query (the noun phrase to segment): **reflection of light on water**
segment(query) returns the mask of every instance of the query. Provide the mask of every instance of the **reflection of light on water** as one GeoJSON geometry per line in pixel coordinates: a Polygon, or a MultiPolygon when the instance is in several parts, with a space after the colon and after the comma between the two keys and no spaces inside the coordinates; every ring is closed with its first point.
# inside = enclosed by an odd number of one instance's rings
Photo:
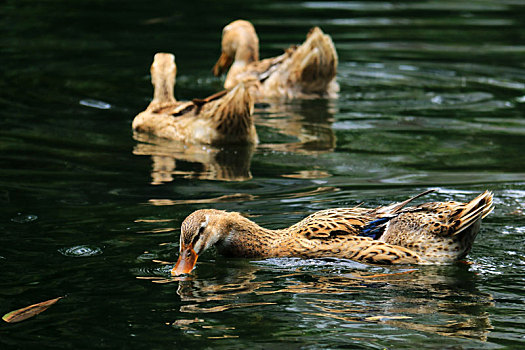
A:
{"type": "Polygon", "coordinates": [[[304,170],[298,172],[294,174],[284,174],[280,176],[284,177],[293,178],[307,179],[311,179],[324,178],[332,176],[331,174],[325,171],[315,170],[304,170]]]}
{"type": "Polygon", "coordinates": [[[91,99],[84,99],[79,101],[79,104],[85,106],[93,108],[100,109],[104,110],[111,109],[111,104],[102,101],[91,99]]]}
{"type": "MultiPolygon", "coordinates": [[[[203,336],[199,333],[196,332],[200,329],[198,328],[211,331],[216,334],[218,333],[221,334],[216,336],[210,335],[205,338],[210,339],[220,339],[233,338],[237,338],[240,336],[222,333],[226,331],[231,331],[237,329],[234,327],[229,327],[221,325],[208,325],[202,324],[206,320],[195,317],[194,319],[180,319],[173,322],[169,325],[184,331],[197,337],[203,336]]],[[[206,333],[209,334],[209,332],[206,333]]]]}
{"type": "MultiPolygon", "coordinates": [[[[223,203],[234,202],[240,202],[253,201],[260,198],[258,197],[260,196],[243,193],[233,193],[235,194],[222,195],[218,197],[195,199],[185,199],[181,200],[167,199],[150,199],[148,202],[153,205],[158,206],[169,206],[176,205],[197,204],[223,203]]],[[[336,192],[340,190],[339,188],[330,186],[321,186],[311,190],[280,194],[273,196],[277,199],[296,199],[305,200],[305,197],[328,193],[336,192]]],[[[135,222],[156,222],[155,220],[147,221],[144,219],[136,219],[135,222]]]]}
{"type": "Polygon", "coordinates": [[[178,230],[175,228],[158,228],[154,229],[141,231],[137,231],[137,233],[163,233],[172,232],[178,230]]]}
{"type": "MultiPolygon", "coordinates": [[[[513,270],[520,270],[521,272],[521,267],[517,265],[510,261],[502,261],[501,259],[492,257],[477,257],[476,262],[471,265],[472,271],[473,271],[481,275],[487,275],[485,274],[494,275],[503,275],[508,273],[513,270]]],[[[514,255],[513,253],[508,255],[514,255]]],[[[520,262],[523,264],[523,261],[520,262]]]]}
{"type": "Polygon", "coordinates": [[[277,303],[271,302],[260,302],[256,303],[243,303],[227,304],[211,307],[203,307],[199,304],[193,304],[181,306],[180,311],[187,313],[211,313],[220,312],[236,308],[242,308],[258,306],[277,305],[277,303]]]}
{"type": "Polygon", "coordinates": [[[370,266],[351,260],[334,258],[318,259],[307,259],[282,257],[284,258],[270,258],[253,262],[254,264],[279,269],[287,270],[299,268],[303,271],[310,269],[318,271],[321,269],[333,268],[339,271],[343,269],[365,269],[370,266]]]}
{"type": "Polygon", "coordinates": [[[180,205],[183,204],[202,204],[217,203],[228,202],[245,201],[249,201],[253,200],[258,197],[252,195],[240,193],[234,193],[236,194],[223,195],[218,197],[201,199],[172,200],[170,199],[150,199],[148,202],[153,205],[158,206],[180,205]]]}
{"type": "Polygon", "coordinates": [[[156,223],[171,222],[175,220],[173,219],[135,219],[134,222],[137,223],[142,223],[140,222],[149,223],[156,223]]]}
{"type": "Polygon", "coordinates": [[[188,327],[187,326],[191,324],[200,322],[204,322],[204,320],[196,317],[193,319],[180,319],[175,321],[170,325],[178,327],[182,329],[188,329],[188,327]]]}

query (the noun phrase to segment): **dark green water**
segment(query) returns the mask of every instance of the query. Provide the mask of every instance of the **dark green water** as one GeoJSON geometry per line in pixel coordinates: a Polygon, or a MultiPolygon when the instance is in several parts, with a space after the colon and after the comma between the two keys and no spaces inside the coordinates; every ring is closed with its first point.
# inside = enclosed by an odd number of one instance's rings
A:
{"type": "Polygon", "coordinates": [[[68,295],[41,315],[17,324],[0,323],[0,348],[118,348],[141,349],[204,348],[301,348],[422,349],[521,348],[525,346],[525,238],[525,4],[520,1],[287,2],[210,1],[176,4],[172,1],[7,1],[0,5],[2,35],[0,39],[0,314],[59,296],[68,295]],[[171,280],[168,272],[177,256],[180,223],[189,213],[202,207],[241,211],[271,229],[289,225],[318,209],[366,203],[369,207],[403,199],[429,188],[439,189],[425,200],[467,200],[487,188],[495,192],[496,210],[485,220],[467,264],[435,267],[373,267],[349,261],[280,259],[257,261],[223,258],[211,252],[202,255],[192,278],[171,280]],[[301,42],[311,25],[319,25],[333,37],[340,57],[338,77],[342,89],[339,100],[299,101],[259,107],[255,117],[261,144],[257,149],[185,149],[174,143],[132,136],[131,119],[147,106],[152,94],[148,73],[154,52],[165,51],[176,54],[179,73],[176,94],[179,100],[205,96],[220,89],[222,81],[211,76],[211,68],[219,54],[221,28],[236,17],[253,20],[260,37],[262,58],[278,54],[288,45],[301,42]],[[365,276],[412,271],[388,276],[365,276]]]}

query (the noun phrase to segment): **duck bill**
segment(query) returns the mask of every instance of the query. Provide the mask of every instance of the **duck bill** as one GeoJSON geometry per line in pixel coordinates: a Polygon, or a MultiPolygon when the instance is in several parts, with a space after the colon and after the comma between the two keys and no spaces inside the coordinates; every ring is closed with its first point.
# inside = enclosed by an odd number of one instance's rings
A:
{"type": "Polygon", "coordinates": [[[223,74],[225,70],[229,68],[233,61],[233,58],[229,56],[223,52],[216,63],[213,68],[213,73],[215,76],[219,76],[223,74]]]}
{"type": "Polygon", "coordinates": [[[192,245],[181,249],[177,263],[171,271],[171,275],[176,276],[183,274],[189,274],[194,267],[196,263],[198,258],[198,254],[194,250],[192,245]]]}

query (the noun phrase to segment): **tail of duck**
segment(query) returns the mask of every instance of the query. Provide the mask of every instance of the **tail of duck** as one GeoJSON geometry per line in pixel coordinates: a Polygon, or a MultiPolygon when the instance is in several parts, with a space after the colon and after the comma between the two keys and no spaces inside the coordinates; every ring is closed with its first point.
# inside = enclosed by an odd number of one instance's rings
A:
{"type": "Polygon", "coordinates": [[[414,196],[402,202],[394,203],[390,205],[377,208],[376,213],[380,214],[384,214],[391,215],[397,213],[404,207],[409,203],[416,199],[426,195],[430,193],[435,192],[435,189],[430,189],[414,196]]]}
{"type": "Polygon", "coordinates": [[[221,135],[225,143],[258,143],[258,140],[253,120],[254,100],[254,93],[256,89],[255,82],[246,81],[240,83],[230,90],[225,92],[210,96],[203,104],[201,100],[193,100],[203,112],[197,111],[198,114],[202,113],[210,116],[214,122],[217,132],[221,135]],[[213,96],[217,96],[214,100],[213,96]]]}
{"type": "Polygon", "coordinates": [[[389,220],[378,239],[384,242],[405,247],[415,252],[428,263],[450,263],[463,258],[469,253],[480,229],[482,219],[494,210],[493,193],[486,191],[467,203],[455,202],[431,202],[401,210],[389,220]]]}
{"type": "Polygon", "coordinates": [[[491,191],[486,191],[467,203],[463,208],[458,209],[454,216],[454,220],[450,231],[448,232],[452,235],[458,235],[479,220],[484,218],[493,211],[494,207],[493,200],[493,195],[491,191]]]}
{"type": "Polygon", "coordinates": [[[292,84],[298,86],[304,94],[335,95],[338,91],[338,86],[335,80],[338,62],[337,52],[330,36],[323,33],[320,28],[314,27],[310,31],[305,42],[293,52],[289,79],[292,84]]]}
{"type": "MultiPolygon", "coordinates": [[[[456,203],[457,207],[452,204],[450,207],[452,210],[451,216],[448,221],[450,226],[445,226],[443,230],[434,232],[432,237],[427,241],[426,248],[426,260],[430,263],[448,263],[462,259],[469,253],[480,229],[482,219],[492,212],[494,208],[492,192],[486,191],[467,203],[456,203]]],[[[442,213],[446,215],[446,211],[442,213]]]]}

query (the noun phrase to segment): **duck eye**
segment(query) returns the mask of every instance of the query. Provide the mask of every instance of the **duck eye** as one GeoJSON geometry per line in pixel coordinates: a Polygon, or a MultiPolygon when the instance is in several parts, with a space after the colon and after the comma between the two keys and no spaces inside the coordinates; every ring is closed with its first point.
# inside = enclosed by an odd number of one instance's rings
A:
{"type": "Polygon", "coordinates": [[[200,236],[204,231],[205,227],[203,226],[201,226],[198,231],[198,232],[195,236],[192,242],[193,245],[195,245],[198,240],[199,240],[200,236]]]}

